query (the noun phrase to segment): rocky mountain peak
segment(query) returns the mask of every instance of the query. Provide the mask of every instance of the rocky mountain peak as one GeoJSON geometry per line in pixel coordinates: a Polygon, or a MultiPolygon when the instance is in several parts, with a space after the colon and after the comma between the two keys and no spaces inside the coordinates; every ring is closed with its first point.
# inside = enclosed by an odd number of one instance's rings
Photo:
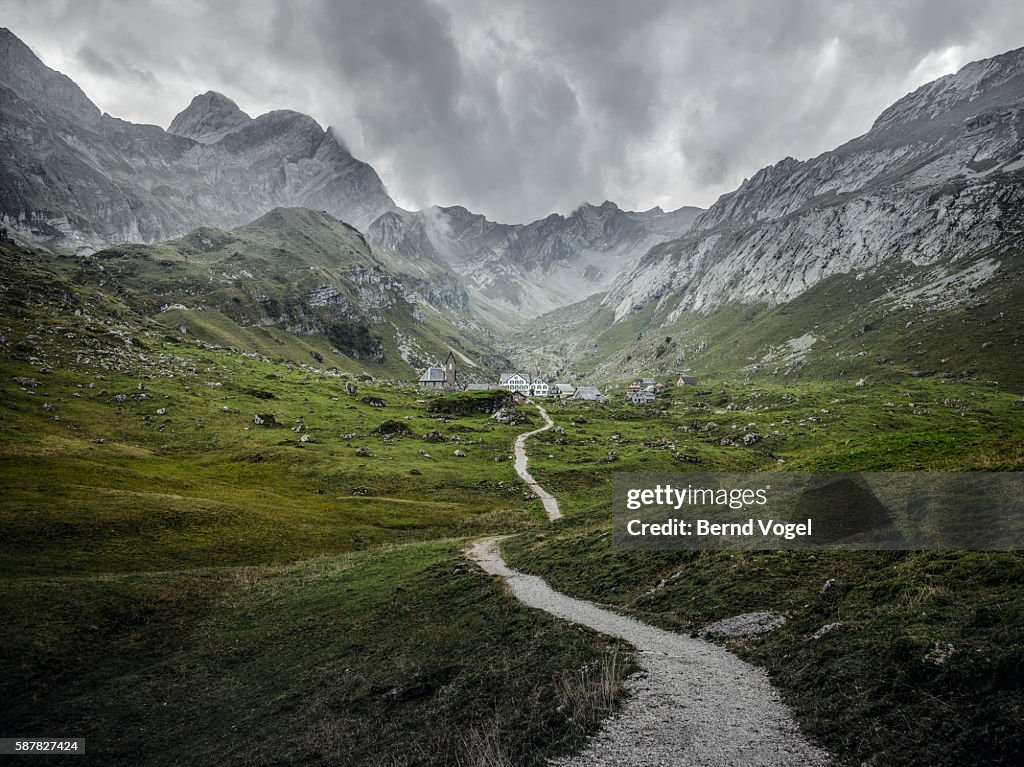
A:
{"type": "Polygon", "coordinates": [[[209,91],[195,97],[186,109],[179,113],[170,124],[168,133],[193,139],[202,143],[215,143],[226,135],[235,131],[251,122],[252,118],[240,109],[234,101],[220,93],[213,91],[209,91]]]}
{"type": "Polygon", "coordinates": [[[954,74],[946,75],[924,85],[896,102],[882,113],[873,124],[872,131],[880,130],[899,124],[922,119],[933,119],[952,111],[957,107],[980,101],[1009,84],[1020,92],[1024,77],[1024,48],[1019,48],[988,59],[968,63],[954,74]]]}
{"type": "Polygon", "coordinates": [[[0,28],[0,84],[12,89],[20,96],[52,109],[58,110],[86,123],[96,123],[101,117],[101,112],[75,83],[65,75],[49,68],[33,53],[31,49],[7,28],[0,28]]]}

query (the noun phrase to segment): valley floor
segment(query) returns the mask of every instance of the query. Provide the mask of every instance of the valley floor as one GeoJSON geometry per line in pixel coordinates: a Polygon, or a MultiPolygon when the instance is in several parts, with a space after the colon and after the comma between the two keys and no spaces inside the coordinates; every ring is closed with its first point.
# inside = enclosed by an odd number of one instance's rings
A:
{"type": "Polygon", "coordinates": [[[867,387],[804,381],[713,381],[700,391],[676,390],[650,408],[580,402],[546,405],[555,426],[529,437],[530,475],[557,499],[563,518],[554,522],[514,471],[514,438],[545,423],[526,407],[523,425],[500,424],[474,405],[462,413],[436,409],[445,398],[296,360],[173,337],[113,306],[104,317],[77,315],[54,294],[53,305],[5,303],[0,338],[0,528],[5,550],[0,567],[0,721],[3,732],[87,738],[86,764],[177,764],[532,765],[572,754],[620,704],[623,682],[639,661],[627,645],[522,606],[461,555],[469,540],[510,534],[502,549],[512,568],[544,578],[562,593],[607,605],[659,628],[689,634],[720,618],[760,609],[788,615],[786,626],[764,637],[728,643],[731,650],[765,670],[809,740],[850,764],[1010,764],[1022,753],[1024,562],[1019,553],[841,553],[645,554],[610,550],[610,474],[620,471],[727,470],[1020,470],[1024,464],[1021,395],[980,379],[925,379],[867,387]],[[807,641],[812,632],[831,621],[844,624],[825,641],[807,641]]]}

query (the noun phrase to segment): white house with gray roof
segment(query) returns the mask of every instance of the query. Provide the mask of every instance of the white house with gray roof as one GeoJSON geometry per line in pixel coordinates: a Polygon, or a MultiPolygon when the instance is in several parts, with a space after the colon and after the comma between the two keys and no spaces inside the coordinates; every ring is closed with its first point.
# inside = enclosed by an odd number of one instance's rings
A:
{"type": "Polygon", "coordinates": [[[527,396],[530,394],[531,384],[529,377],[519,373],[504,373],[500,375],[499,384],[499,388],[505,389],[512,392],[518,392],[527,396]]]}

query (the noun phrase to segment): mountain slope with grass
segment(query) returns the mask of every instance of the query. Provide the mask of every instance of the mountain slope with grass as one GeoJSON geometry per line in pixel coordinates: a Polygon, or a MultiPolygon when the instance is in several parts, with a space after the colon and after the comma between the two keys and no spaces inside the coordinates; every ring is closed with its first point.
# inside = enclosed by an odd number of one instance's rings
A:
{"type": "Polygon", "coordinates": [[[58,275],[70,297],[85,287],[104,300],[116,300],[132,311],[136,322],[157,326],[168,335],[291,360],[297,363],[395,379],[416,380],[421,369],[444,359],[452,348],[460,357],[460,376],[465,383],[491,376],[490,368],[504,364],[488,331],[463,310],[424,289],[422,275],[394,274],[380,261],[357,230],[325,213],[299,208],[276,208],[250,224],[229,231],[203,227],[179,239],[155,244],[114,246],[88,256],[63,256],[39,247],[20,248],[9,242],[5,277],[10,287],[9,300],[17,296],[30,303],[44,272],[58,275]]]}

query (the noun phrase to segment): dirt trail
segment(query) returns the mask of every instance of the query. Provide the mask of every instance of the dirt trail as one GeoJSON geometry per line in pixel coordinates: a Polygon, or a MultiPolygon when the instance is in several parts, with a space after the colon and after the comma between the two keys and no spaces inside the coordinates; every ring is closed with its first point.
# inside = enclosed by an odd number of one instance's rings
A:
{"type": "Polygon", "coordinates": [[[829,754],[807,742],[800,734],[791,715],[762,670],[748,664],[722,648],[705,641],[662,630],[553,590],[539,577],[522,574],[505,564],[499,549],[500,538],[486,538],[476,542],[467,554],[488,573],[504,578],[514,596],[524,604],[629,643],[637,649],[637,662],[642,670],[625,681],[628,696],[621,710],[606,720],[600,730],[578,754],[553,762],[560,767],[696,767],[757,766],[828,766],[829,754]]]}
{"type": "Polygon", "coordinates": [[[521,434],[515,439],[514,450],[515,461],[514,466],[516,472],[537,496],[541,499],[549,520],[553,521],[562,517],[557,500],[537,482],[527,470],[528,459],[525,448],[526,439],[533,435],[543,432],[553,427],[554,423],[544,408],[537,403],[533,403],[545,420],[546,425],[538,429],[521,434]]]}

